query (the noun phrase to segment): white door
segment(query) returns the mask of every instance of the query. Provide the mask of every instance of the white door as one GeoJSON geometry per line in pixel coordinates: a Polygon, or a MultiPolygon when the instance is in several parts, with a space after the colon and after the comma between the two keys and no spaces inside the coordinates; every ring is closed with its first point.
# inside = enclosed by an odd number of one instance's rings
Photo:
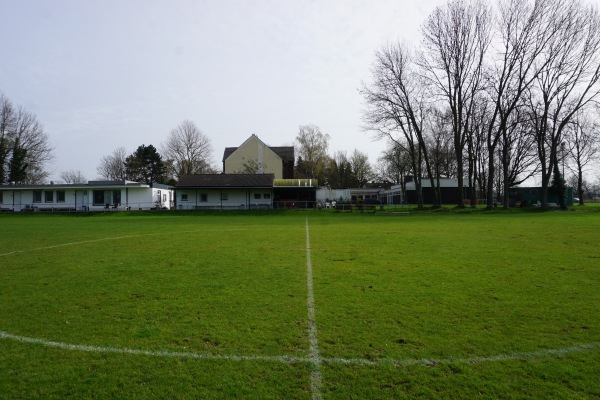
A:
{"type": "Polygon", "coordinates": [[[16,191],[14,192],[13,193],[13,207],[15,212],[20,212],[22,208],[21,201],[21,192],[17,191],[16,191]]]}
{"type": "Polygon", "coordinates": [[[83,205],[84,207],[84,192],[82,191],[75,191],[75,206],[76,210],[84,210],[83,205]]]}

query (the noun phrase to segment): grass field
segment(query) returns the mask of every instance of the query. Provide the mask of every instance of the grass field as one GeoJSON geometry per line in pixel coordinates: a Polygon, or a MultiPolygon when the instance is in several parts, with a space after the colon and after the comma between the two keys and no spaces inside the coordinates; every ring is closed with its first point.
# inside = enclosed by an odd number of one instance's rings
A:
{"type": "Polygon", "coordinates": [[[290,398],[298,399],[477,398],[600,398],[600,248],[599,243],[600,211],[512,213],[427,213],[398,216],[354,215],[323,211],[252,214],[115,213],[86,216],[64,215],[0,215],[0,398],[290,398]]]}

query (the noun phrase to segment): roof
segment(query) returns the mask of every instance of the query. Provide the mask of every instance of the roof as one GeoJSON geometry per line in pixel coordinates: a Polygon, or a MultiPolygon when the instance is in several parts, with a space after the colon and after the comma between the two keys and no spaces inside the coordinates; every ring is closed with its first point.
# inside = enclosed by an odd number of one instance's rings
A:
{"type": "MultiPolygon", "coordinates": [[[[266,146],[268,147],[281,158],[283,162],[294,161],[294,146],[284,146],[276,147],[266,146]]],[[[236,151],[239,147],[226,147],[224,151],[223,161],[227,159],[232,153],[236,151]]]]}
{"type": "MultiPolygon", "coordinates": [[[[22,184],[8,185],[6,184],[0,185],[0,190],[32,190],[65,189],[82,189],[105,188],[137,187],[147,188],[152,186],[148,184],[125,180],[123,181],[90,181],[87,183],[81,183],[67,184],[63,183],[55,184],[22,184]]],[[[153,187],[164,189],[168,189],[169,185],[153,184],[153,187]]]]}
{"type": "Polygon", "coordinates": [[[274,174],[192,174],[188,175],[182,175],[176,187],[179,188],[253,188],[271,188],[275,179],[274,174]]]}

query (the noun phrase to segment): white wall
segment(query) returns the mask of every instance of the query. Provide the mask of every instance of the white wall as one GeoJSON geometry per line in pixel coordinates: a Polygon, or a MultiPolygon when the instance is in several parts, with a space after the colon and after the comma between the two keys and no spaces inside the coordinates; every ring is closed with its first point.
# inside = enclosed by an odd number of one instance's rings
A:
{"type": "Polygon", "coordinates": [[[272,189],[198,189],[180,189],[176,191],[177,198],[176,201],[178,210],[209,209],[236,209],[259,208],[271,208],[272,204],[272,189]],[[221,194],[226,195],[227,199],[221,200],[221,194]],[[187,195],[187,201],[182,200],[183,195],[187,195]],[[202,201],[202,195],[206,195],[206,201],[202,201]],[[255,198],[255,194],[261,197],[258,199],[255,198]],[[269,198],[264,198],[266,194],[269,198]]]}

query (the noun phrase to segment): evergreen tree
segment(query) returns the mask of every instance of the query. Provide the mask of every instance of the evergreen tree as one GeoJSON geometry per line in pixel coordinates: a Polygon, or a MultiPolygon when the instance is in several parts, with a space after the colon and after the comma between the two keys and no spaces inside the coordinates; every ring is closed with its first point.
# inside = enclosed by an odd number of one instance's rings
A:
{"type": "Polygon", "coordinates": [[[155,183],[165,183],[168,179],[168,170],[160,155],[154,146],[150,145],[146,146],[142,145],[137,148],[135,152],[126,158],[125,165],[126,175],[127,179],[139,182],[144,182],[150,184],[155,183]]]}
{"type": "Polygon", "coordinates": [[[12,157],[9,164],[9,181],[17,184],[21,184],[27,182],[27,176],[28,162],[26,164],[27,150],[21,147],[19,138],[16,138],[14,144],[12,153],[12,157]]]}
{"type": "Polygon", "coordinates": [[[555,160],[553,171],[553,177],[551,185],[551,189],[553,193],[554,193],[558,196],[560,208],[564,210],[568,207],[566,207],[566,195],[567,189],[565,181],[562,175],[558,166],[558,162],[559,161],[555,160]]]}

